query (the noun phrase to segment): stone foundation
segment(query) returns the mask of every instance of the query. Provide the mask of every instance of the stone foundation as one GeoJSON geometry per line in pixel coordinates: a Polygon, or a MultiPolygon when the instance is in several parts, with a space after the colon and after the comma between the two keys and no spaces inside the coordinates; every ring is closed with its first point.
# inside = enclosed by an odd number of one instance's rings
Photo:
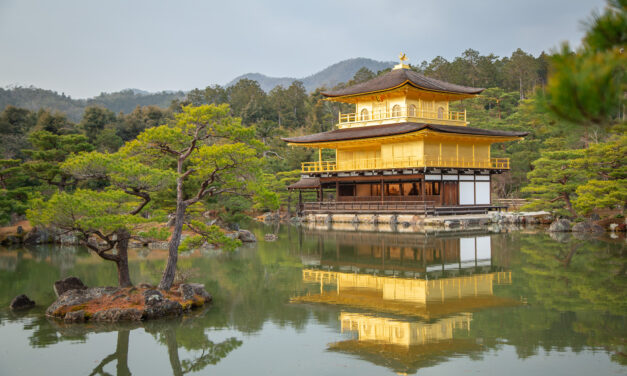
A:
{"type": "Polygon", "coordinates": [[[550,223],[552,218],[549,212],[527,212],[505,213],[492,212],[487,214],[454,215],[435,217],[429,217],[407,214],[310,214],[302,217],[301,221],[307,223],[308,227],[319,229],[327,229],[331,227],[335,230],[360,231],[403,232],[428,232],[482,230],[487,230],[500,232],[503,226],[512,225],[550,223]]]}

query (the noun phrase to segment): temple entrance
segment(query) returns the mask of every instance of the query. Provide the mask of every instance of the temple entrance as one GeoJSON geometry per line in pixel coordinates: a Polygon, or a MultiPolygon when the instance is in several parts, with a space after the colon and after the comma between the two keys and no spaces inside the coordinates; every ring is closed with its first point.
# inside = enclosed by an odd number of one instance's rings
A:
{"type": "Polygon", "coordinates": [[[458,181],[444,181],[443,184],[443,188],[442,205],[458,205],[458,181]]]}

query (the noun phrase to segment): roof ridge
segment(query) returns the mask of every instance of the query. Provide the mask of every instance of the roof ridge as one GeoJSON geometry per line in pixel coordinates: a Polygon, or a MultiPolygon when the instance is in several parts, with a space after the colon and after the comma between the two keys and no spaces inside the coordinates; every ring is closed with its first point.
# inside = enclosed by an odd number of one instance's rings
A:
{"type": "Polygon", "coordinates": [[[409,69],[404,68],[390,71],[365,82],[353,85],[333,91],[321,92],[325,97],[335,97],[351,95],[355,95],[388,90],[406,84],[410,84],[415,87],[427,90],[447,92],[462,94],[479,94],[486,89],[466,86],[455,84],[429,77],[409,69]]]}

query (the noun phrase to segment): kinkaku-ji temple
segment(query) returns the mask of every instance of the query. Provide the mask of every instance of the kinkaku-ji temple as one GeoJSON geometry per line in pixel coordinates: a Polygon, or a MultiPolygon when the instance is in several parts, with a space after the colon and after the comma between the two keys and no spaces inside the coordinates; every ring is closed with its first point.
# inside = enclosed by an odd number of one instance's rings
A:
{"type": "Polygon", "coordinates": [[[389,72],[363,83],[323,93],[327,100],[355,105],[355,113],[340,113],[337,129],[325,132],[282,139],[290,145],[318,149],[318,161],[302,163],[302,178],[288,188],[299,191],[300,213],[375,213],[450,214],[484,212],[496,208],[492,204],[491,186],[492,176],[510,170],[510,161],[506,158],[491,158],[490,148],[492,144],[522,139],[527,133],[476,128],[468,126],[466,111],[451,111],[451,103],[478,96],[484,89],[457,85],[426,77],[411,70],[405,62],[405,55],[401,54],[401,62],[389,72]],[[303,202],[301,193],[305,190],[317,192],[317,201],[303,202]],[[322,149],[335,150],[335,160],[322,160],[322,149]],[[325,192],[332,192],[331,199],[325,200],[325,192]]]}

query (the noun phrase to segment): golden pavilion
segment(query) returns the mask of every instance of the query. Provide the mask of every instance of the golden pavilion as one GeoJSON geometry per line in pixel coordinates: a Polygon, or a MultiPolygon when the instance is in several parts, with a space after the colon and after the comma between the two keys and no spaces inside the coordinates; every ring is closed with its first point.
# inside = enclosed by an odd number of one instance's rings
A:
{"type": "Polygon", "coordinates": [[[431,212],[449,213],[484,212],[491,209],[491,176],[509,170],[509,158],[491,158],[490,150],[491,144],[522,139],[527,133],[476,128],[468,126],[466,111],[451,111],[451,102],[478,96],[484,89],[457,85],[430,78],[415,72],[405,63],[406,57],[401,53],[401,62],[389,72],[363,83],[324,93],[325,100],[353,104],[355,109],[353,113],[339,113],[337,129],[325,132],[282,139],[290,145],[318,149],[318,161],[302,163],[301,180],[290,186],[291,190],[316,190],[318,202],[301,204],[301,210],[308,212],[334,212],[403,213],[427,214],[431,212]],[[335,160],[322,160],[322,149],[335,150],[335,160]],[[325,190],[334,192],[332,201],[323,203],[325,190]]]}

